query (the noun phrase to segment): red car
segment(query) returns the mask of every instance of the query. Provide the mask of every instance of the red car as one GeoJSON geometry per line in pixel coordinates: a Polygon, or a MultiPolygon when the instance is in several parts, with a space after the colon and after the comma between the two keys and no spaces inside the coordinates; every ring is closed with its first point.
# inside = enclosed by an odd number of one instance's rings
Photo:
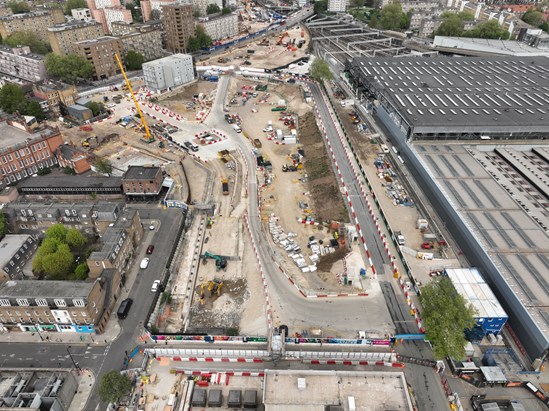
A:
{"type": "Polygon", "coordinates": [[[149,255],[153,253],[154,249],[154,245],[149,245],[146,251],[146,255],[147,254],[149,255]]]}

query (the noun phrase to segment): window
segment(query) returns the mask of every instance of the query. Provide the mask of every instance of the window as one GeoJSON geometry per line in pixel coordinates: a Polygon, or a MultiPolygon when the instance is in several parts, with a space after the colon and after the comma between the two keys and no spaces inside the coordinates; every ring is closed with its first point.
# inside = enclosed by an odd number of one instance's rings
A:
{"type": "Polygon", "coordinates": [[[23,157],[25,156],[25,151],[24,149],[20,149],[19,152],[20,156],[23,157]]]}
{"type": "MultiPolygon", "coordinates": [[[[11,306],[11,304],[9,300],[10,299],[0,299],[0,306],[11,306]]],[[[9,316],[9,311],[8,314],[9,316]]]]}
{"type": "Polygon", "coordinates": [[[47,300],[45,299],[35,299],[35,302],[37,306],[47,307],[48,305],[47,300]]]}
{"type": "Polygon", "coordinates": [[[10,153],[9,155],[8,153],[7,157],[9,161],[12,161],[13,159],[10,153]]]}
{"type": "Polygon", "coordinates": [[[16,299],[17,302],[19,306],[28,306],[30,305],[28,301],[28,299],[19,298],[21,299],[16,299]]]}
{"type": "Polygon", "coordinates": [[[46,141],[43,141],[42,143],[42,147],[44,148],[48,148],[47,147],[46,141]]]}
{"type": "Polygon", "coordinates": [[[25,314],[30,317],[31,316],[31,312],[29,311],[25,311],[25,314]]]}
{"type": "Polygon", "coordinates": [[[65,307],[67,306],[65,300],[61,299],[54,299],[54,302],[57,307],[65,307]]]}
{"type": "Polygon", "coordinates": [[[85,307],[85,303],[84,300],[80,299],[73,299],[73,302],[74,306],[81,307],[85,307]]]}
{"type": "Polygon", "coordinates": [[[87,317],[87,313],[84,311],[82,311],[81,314],[82,317],[87,317]]]}
{"type": "Polygon", "coordinates": [[[16,150],[14,153],[15,158],[18,159],[19,159],[19,154],[16,150]]]}

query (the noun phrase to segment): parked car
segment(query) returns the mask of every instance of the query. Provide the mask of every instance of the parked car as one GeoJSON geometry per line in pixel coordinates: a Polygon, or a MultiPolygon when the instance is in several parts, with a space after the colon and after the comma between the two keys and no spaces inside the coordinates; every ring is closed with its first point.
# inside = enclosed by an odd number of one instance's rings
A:
{"type": "Polygon", "coordinates": [[[194,152],[198,151],[199,149],[199,147],[195,144],[191,142],[187,141],[183,143],[184,145],[185,146],[194,152]]]}
{"type": "Polygon", "coordinates": [[[155,245],[149,245],[146,251],[147,252],[145,253],[149,255],[153,253],[155,247],[153,246],[155,245]]]}
{"type": "Polygon", "coordinates": [[[143,258],[142,262],[141,260],[140,268],[142,269],[146,269],[148,266],[150,259],[148,258],[143,258]]]}
{"type": "Polygon", "coordinates": [[[117,317],[120,319],[125,319],[134,301],[130,298],[124,299],[121,303],[117,312],[117,317]]]}
{"type": "Polygon", "coordinates": [[[155,280],[153,283],[151,288],[151,292],[156,293],[160,288],[160,280],[155,280]]]}
{"type": "Polygon", "coordinates": [[[152,230],[150,231],[155,230],[155,226],[151,224],[149,227],[149,230],[152,230]]]}

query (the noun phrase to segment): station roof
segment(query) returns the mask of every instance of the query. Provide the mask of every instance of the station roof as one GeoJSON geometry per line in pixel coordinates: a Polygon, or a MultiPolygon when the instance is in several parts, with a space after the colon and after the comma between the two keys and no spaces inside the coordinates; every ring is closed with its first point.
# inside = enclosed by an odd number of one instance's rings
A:
{"type": "Polygon", "coordinates": [[[531,145],[472,145],[429,143],[416,142],[413,146],[424,166],[491,259],[508,286],[545,335],[549,336],[549,248],[549,193],[543,188],[549,179],[549,146],[541,144],[531,145]]]}
{"type": "Polygon", "coordinates": [[[28,280],[24,281],[8,281],[0,287],[0,296],[12,298],[32,298],[36,297],[45,298],[57,298],[68,297],[72,298],[87,297],[94,286],[94,282],[70,281],[51,281],[28,280]]]}
{"type": "Polygon", "coordinates": [[[363,82],[367,82],[391,102],[394,108],[404,117],[415,133],[433,133],[438,134],[456,131],[467,133],[549,132],[549,59],[544,57],[520,57],[498,56],[477,58],[434,58],[404,57],[396,59],[390,58],[357,58],[353,60],[353,65],[358,68],[363,82]]]}

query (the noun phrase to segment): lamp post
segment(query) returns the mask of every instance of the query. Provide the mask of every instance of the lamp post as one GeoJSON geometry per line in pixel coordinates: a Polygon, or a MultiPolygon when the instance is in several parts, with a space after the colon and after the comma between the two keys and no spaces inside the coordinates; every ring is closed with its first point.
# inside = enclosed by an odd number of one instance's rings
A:
{"type": "Polygon", "coordinates": [[[76,363],[70,351],[71,346],[68,346],[67,349],[67,351],[71,360],[72,361],[74,366],[77,370],[79,373],[81,370],[81,368],[80,368],[78,363],[76,363]]]}
{"type": "Polygon", "coordinates": [[[44,339],[41,334],[40,331],[40,326],[39,324],[35,324],[35,327],[36,331],[38,334],[42,342],[43,340],[44,342],[44,339]]]}

